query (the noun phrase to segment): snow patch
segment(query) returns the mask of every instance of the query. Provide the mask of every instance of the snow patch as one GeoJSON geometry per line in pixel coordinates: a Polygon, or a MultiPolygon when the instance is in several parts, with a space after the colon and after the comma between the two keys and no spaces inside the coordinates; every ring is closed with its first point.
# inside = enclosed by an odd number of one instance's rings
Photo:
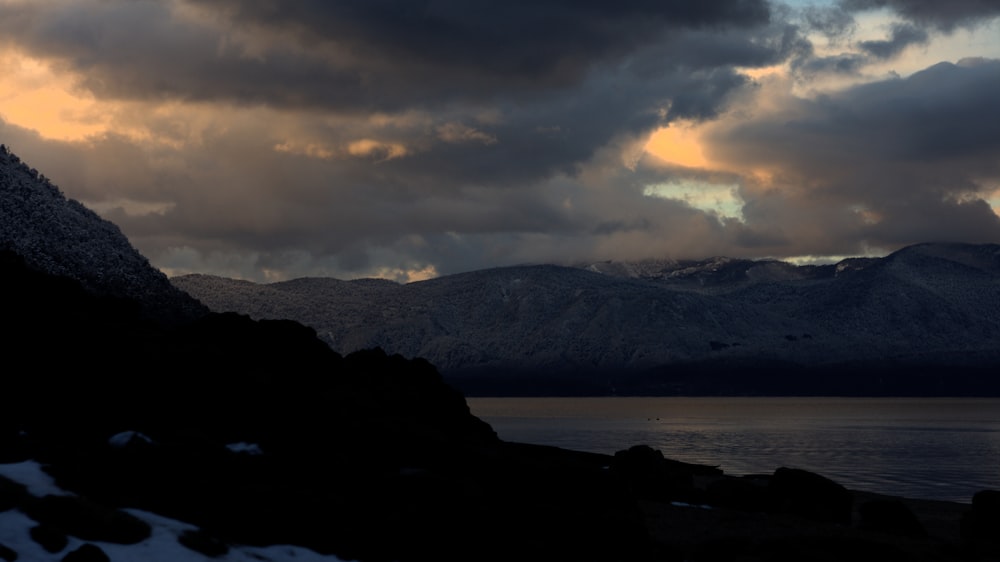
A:
{"type": "Polygon", "coordinates": [[[149,437],[137,431],[125,431],[114,435],[108,439],[108,444],[117,449],[122,449],[132,444],[139,443],[152,444],[153,440],[149,437]]]}
{"type": "Polygon", "coordinates": [[[237,443],[226,444],[226,448],[232,452],[239,454],[245,454],[254,456],[263,454],[261,447],[257,444],[253,443],[239,442],[237,443]]]}
{"type": "Polygon", "coordinates": [[[18,463],[0,464],[0,475],[26,486],[28,492],[32,495],[40,497],[47,495],[65,495],[64,491],[57,486],[53,478],[43,471],[40,464],[34,461],[24,461],[18,463]]]}
{"type": "MultiPolygon", "coordinates": [[[[113,560],[141,560],[145,562],[206,562],[210,560],[221,562],[252,562],[290,560],[301,562],[345,562],[340,558],[330,555],[323,555],[302,547],[287,545],[256,547],[241,545],[229,545],[229,553],[212,559],[186,548],[178,542],[178,537],[186,531],[197,529],[193,525],[141,510],[127,509],[128,513],[150,524],[153,532],[148,539],[133,545],[114,544],[98,541],[89,541],[98,546],[113,560]]],[[[17,509],[0,512],[0,543],[17,553],[19,562],[51,562],[78,548],[86,542],[74,537],[69,537],[68,547],[54,555],[47,552],[30,538],[30,529],[38,524],[17,509]]],[[[65,491],[56,486],[52,478],[43,472],[40,464],[35,461],[27,461],[19,463],[0,464],[0,475],[26,486],[31,495],[42,496],[50,494],[67,495],[65,491]]]]}

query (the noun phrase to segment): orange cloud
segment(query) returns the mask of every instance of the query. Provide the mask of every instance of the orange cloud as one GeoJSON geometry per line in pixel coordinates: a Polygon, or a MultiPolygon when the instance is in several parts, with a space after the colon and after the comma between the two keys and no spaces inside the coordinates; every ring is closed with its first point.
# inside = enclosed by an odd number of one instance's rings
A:
{"type": "Polygon", "coordinates": [[[652,134],[644,148],[646,152],[668,163],[693,168],[704,168],[709,167],[709,161],[705,158],[697,131],[691,126],[680,125],[672,122],[669,126],[661,128],[652,134]]]}
{"type": "Polygon", "coordinates": [[[111,120],[111,108],[74,88],[71,77],[58,75],[48,64],[12,51],[0,53],[0,115],[6,122],[35,131],[44,137],[59,140],[77,140],[107,131],[111,120]]]}

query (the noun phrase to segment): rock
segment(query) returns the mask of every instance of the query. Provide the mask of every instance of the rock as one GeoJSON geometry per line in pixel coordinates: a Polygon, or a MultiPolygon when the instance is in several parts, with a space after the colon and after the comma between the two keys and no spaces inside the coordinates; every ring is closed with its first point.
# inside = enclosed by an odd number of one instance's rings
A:
{"type": "Polygon", "coordinates": [[[229,549],[227,545],[215,537],[201,529],[196,530],[188,530],[182,533],[178,538],[178,542],[183,546],[191,550],[212,558],[222,556],[228,553],[229,549]]]}
{"type": "Polygon", "coordinates": [[[961,535],[965,540],[993,542],[1000,544],[1000,497],[1000,490],[983,490],[978,492],[973,496],[971,510],[964,514],[961,521],[961,535]]]}
{"type": "MultiPolygon", "coordinates": [[[[32,453],[25,437],[16,427],[12,427],[4,420],[0,422],[0,463],[15,463],[24,461],[30,459],[32,453]]],[[[0,408],[7,409],[7,404],[1,404],[0,408]]],[[[4,419],[0,416],[0,420],[4,419]]]]}
{"type": "Polygon", "coordinates": [[[633,496],[637,498],[661,501],[693,501],[698,493],[693,482],[694,470],[684,463],[665,459],[660,451],[645,445],[636,445],[627,450],[619,451],[615,454],[611,464],[611,471],[620,482],[624,484],[633,496]]]}
{"type": "Polygon", "coordinates": [[[99,547],[90,543],[85,543],[78,548],[70,552],[62,558],[62,562],[110,562],[109,556],[99,547]]]}
{"type": "Polygon", "coordinates": [[[28,494],[24,486],[7,478],[0,476],[0,512],[6,511],[18,506],[28,494]]]}
{"type": "Polygon", "coordinates": [[[47,495],[41,498],[33,498],[24,502],[22,509],[28,516],[44,526],[49,525],[63,531],[67,534],[86,540],[101,541],[119,544],[135,544],[148,538],[152,530],[147,523],[125,512],[104,506],[80,497],[47,495]]]}
{"type": "Polygon", "coordinates": [[[772,509],[778,512],[793,514],[816,521],[836,523],[849,525],[852,519],[853,497],[849,491],[841,485],[821,475],[800,469],[781,467],[776,470],[769,483],[768,490],[772,509]]]}
{"type": "Polygon", "coordinates": [[[863,529],[894,535],[914,538],[927,537],[927,532],[915,514],[899,500],[880,499],[869,501],[861,505],[859,512],[861,517],[860,526],[863,529]]]}
{"type": "Polygon", "coordinates": [[[789,536],[774,540],[766,541],[753,553],[756,557],[740,558],[744,560],[757,560],[771,562],[875,562],[892,561],[925,562],[938,559],[924,557],[902,549],[898,545],[891,542],[873,541],[858,537],[840,536],[817,536],[804,533],[799,536],[789,536]]]}
{"type": "Polygon", "coordinates": [[[755,482],[749,478],[721,478],[710,483],[706,488],[706,499],[708,503],[714,506],[750,512],[759,512],[767,510],[768,493],[765,485],[755,482]]]}

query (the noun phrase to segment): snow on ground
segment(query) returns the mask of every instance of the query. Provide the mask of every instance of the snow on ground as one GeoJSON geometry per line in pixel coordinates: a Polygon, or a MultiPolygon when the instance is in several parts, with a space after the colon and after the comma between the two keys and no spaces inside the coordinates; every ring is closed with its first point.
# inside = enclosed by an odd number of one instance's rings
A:
{"type": "MultiPolygon", "coordinates": [[[[229,552],[225,555],[212,558],[185,548],[176,540],[182,532],[197,528],[189,524],[140,510],[126,509],[130,514],[143,520],[152,525],[151,537],[135,545],[122,545],[96,541],[91,541],[106,552],[112,561],[139,560],[146,562],[259,562],[276,561],[315,562],[344,562],[340,558],[329,555],[322,555],[305,548],[287,545],[260,547],[229,545],[229,552]]],[[[61,552],[54,554],[47,552],[30,538],[29,530],[38,524],[16,509],[0,512],[0,543],[18,553],[18,562],[50,562],[61,559],[67,553],[81,546],[85,541],[69,536],[69,546],[61,552]]],[[[36,461],[27,461],[19,463],[0,464],[0,475],[26,486],[31,495],[42,496],[49,494],[66,495],[42,469],[36,461]]]]}
{"type": "Polygon", "coordinates": [[[0,475],[26,486],[27,490],[31,495],[40,497],[47,495],[67,495],[55,483],[54,479],[42,470],[40,464],[34,461],[26,461],[18,463],[0,464],[0,475]]]}
{"type": "Polygon", "coordinates": [[[263,452],[259,445],[254,443],[239,442],[226,445],[226,448],[232,452],[237,453],[241,453],[251,455],[262,455],[263,452]]]}

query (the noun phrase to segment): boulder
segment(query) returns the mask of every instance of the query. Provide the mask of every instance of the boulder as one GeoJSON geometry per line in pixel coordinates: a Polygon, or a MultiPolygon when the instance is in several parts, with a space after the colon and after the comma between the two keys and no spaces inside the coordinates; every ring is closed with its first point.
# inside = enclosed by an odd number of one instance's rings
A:
{"type": "Polygon", "coordinates": [[[192,551],[197,552],[211,558],[222,556],[229,552],[228,546],[222,541],[203,530],[185,530],[178,538],[178,543],[192,551]]]}
{"type": "Polygon", "coordinates": [[[693,501],[698,494],[693,481],[695,470],[682,463],[665,459],[661,452],[646,445],[636,445],[627,450],[618,451],[614,456],[610,468],[616,479],[623,484],[633,497],[659,501],[693,501]]]}
{"type": "Polygon", "coordinates": [[[17,507],[28,495],[26,488],[22,485],[0,475],[0,513],[17,507]]]}
{"type": "Polygon", "coordinates": [[[821,475],[801,469],[782,467],[776,470],[769,482],[768,493],[772,510],[778,512],[792,514],[816,521],[835,523],[849,525],[852,519],[853,503],[853,496],[845,487],[821,475]]]}
{"type": "Polygon", "coordinates": [[[134,544],[149,538],[152,530],[147,523],[123,511],[107,507],[77,496],[64,496],[48,495],[41,498],[33,498],[26,500],[21,508],[28,516],[44,526],[51,526],[79,539],[123,544],[134,544]]]}
{"type": "Polygon", "coordinates": [[[746,477],[737,478],[728,477],[716,480],[708,484],[706,488],[706,499],[709,504],[718,507],[733,509],[750,512],[759,512],[766,511],[768,506],[768,490],[766,485],[756,482],[752,478],[746,477]]]}
{"type": "Polygon", "coordinates": [[[964,539],[979,542],[994,542],[1000,544],[1000,504],[1000,490],[983,490],[978,492],[973,496],[971,509],[963,515],[961,522],[961,534],[964,539]]]}
{"type": "Polygon", "coordinates": [[[899,536],[915,538],[927,537],[927,533],[922,524],[913,512],[899,500],[889,499],[879,499],[866,502],[858,509],[861,519],[859,526],[863,529],[899,536]]]}
{"type": "Polygon", "coordinates": [[[39,545],[46,551],[50,553],[58,553],[65,549],[68,545],[68,537],[58,529],[52,526],[43,524],[32,527],[29,531],[29,535],[33,541],[39,545]]]}

